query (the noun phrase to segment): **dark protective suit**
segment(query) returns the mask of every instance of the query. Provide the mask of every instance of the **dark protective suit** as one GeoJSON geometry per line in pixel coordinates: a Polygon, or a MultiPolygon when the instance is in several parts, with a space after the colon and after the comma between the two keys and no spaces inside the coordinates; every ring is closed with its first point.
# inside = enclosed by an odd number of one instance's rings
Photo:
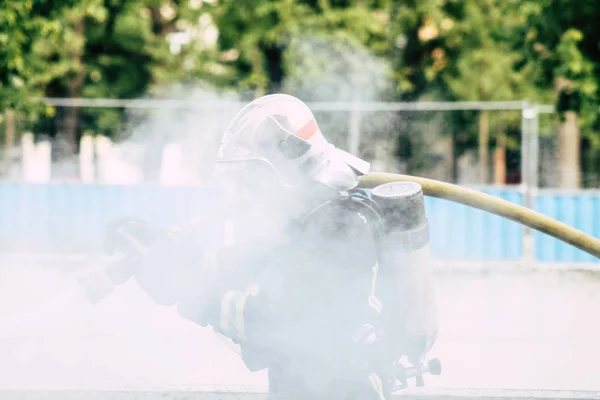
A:
{"type": "Polygon", "coordinates": [[[213,297],[204,311],[194,310],[193,304],[180,306],[180,314],[202,325],[210,325],[240,345],[243,360],[251,371],[269,368],[270,396],[274,399],[389,399],[389,375],[395,357],[386,349],[381,320],[382,304],[376,293],[379,262],[377,236],[381,229],[381,221],[375,205],[361,192],[353,191],[351,195],[341,195],[322,202],[284,226],[276,237],[221,249],[217,255],[218,279],[212,286],[213,297]],[[249,290],[249,284],[253,284],[255,289],[249,290]]]}

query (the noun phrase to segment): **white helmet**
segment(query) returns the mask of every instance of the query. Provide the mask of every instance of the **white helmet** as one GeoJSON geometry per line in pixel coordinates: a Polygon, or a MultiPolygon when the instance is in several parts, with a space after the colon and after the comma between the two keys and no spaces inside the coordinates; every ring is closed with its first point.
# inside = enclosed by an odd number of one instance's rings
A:
{"type": "Polygon", "coordinates": [[[236,163],[260,162],[268,164],[273,170],[281,184],[288,187],[298,187],[313,180],[339,191],[349,190],[357,186],[359,177],[369,172],[369,163],[335,147],[327,141],[320,130],[313,114],[305,103],[293,96],[281,94],[265,95],[254,100],[237,113],[227,128],[218,153],[217,168],[236,163]]]}

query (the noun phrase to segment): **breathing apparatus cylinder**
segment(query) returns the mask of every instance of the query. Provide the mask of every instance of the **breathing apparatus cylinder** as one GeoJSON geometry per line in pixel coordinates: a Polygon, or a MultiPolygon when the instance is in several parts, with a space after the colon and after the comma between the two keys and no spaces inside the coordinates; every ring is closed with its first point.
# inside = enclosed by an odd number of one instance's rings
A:
{"type": "Polygon", "coordinates": [[[377,186],[372,191],[372,198],[379,206],[383,215],[385,234],[381,244],[382,262],[379,281],[383,285],[384,309],[384,315],[390,340],[396,353],[407,356],[410,363],[416,366],[423,364],[425,356],[435,342],[438,330],[432,269],[429,244],[429,229],[425,211],[423,191],[419,183],[409,182],[393,182],[377,186]]]}

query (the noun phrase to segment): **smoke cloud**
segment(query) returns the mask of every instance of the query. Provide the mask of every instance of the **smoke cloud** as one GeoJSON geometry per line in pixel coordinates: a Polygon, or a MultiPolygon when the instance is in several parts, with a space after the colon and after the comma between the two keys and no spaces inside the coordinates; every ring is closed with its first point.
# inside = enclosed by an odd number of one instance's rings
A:
{"type": "MultiPolygon", "coordinates": [[[[72,250],[78,255],[66,266],[67,258],[59,255],[42,262],[37,257],[27,262],[17,256],[7,263],[5,278],[12,283],[3,297],[17,305],[4,315],[0,343],[3,351],[1,387],[37,389],[76,388],[167,388],[178,382],[207,387],[223,384],[265,386],[265,373],[250,374],[236,354],[211,331],[187,322],[177,316],[175,308],[154,305],[133,279],[117,288],[112,295],[96,306],[87,305],[69,290],[75,286],[77,276],[102,267],[105,259],[87,249],[98,249],[100,228],[113,217],[130,211],[165,227],[193,216],[189,211],[206,208],[207,199],[190,191],[170,192],[175,198],[160,192],[155,185],[194,186],[207,184],[212,174],[218,147],[227,124],[243,104],[245,94],[219,91],[201,83],[162,88],[154,95],[139,100],[174,99],[152,108],[129,108],[124,128],[113,142],[101,137],[84,136],[80,154],[55,161],[51,166],[54,180],[70,180],[76,170],[85,183],[97,182],[104,186],[68,186],[62,199],[47,197],[42,207],[33,203],[29,211],[38,217],[37,229],[50,229],[52,238],[65,247],[46,247],[45,251],[56,253],[72,250]],[[17,267],[32,272],[24,275],[11,272],[17,267]],[[178,342],[186,342],[188,351],[184,352],[178,342]],[[129,184],[140,185],[135,195],[129,184]],[[38,274],[39,268],[44,268],[45,275],[38,274]],[[45,226],[43,220],[55,222],[45,226]]],[[[369,102],[379,100],[390,78],[385,64],[354,45],[308,36],[293,43],[288,62],[298,66],[284,83],[284,91],[308,102],[369,102]]],[[[270,201],[270,219],[252,214],[228,223],[221,242],[252,243],[280,237],[290,217],[298,208],[322,199],[323,193],[318,192],[318,198],[296,194],[281,202],[270,201]]],[[[314,111],[322,132],[329,141],[344,149],[349,147],[348,111],[314,111]]],[[[370,126],[372,130],[384,130],[389,122],[385,118],[362,118],[361,127],[370,126]]],[[[262,284],[274,285],[281,276],[272,272],[260,277],[262,284]]],[[[253,170],[255,182],[268,182],[272,177],[262,170],[253,170]]],[[[263,198],[281,198],[277,191],[269,192],[269,185],[262,184],[263,198]]],[[[31,242],[20,247],[23,251],[36,247],[38,243],[31,242]]],[[[301,264],[301,259],[288,259],[288,265],[301,264]]],[[[230,252],[227,257],[244,257],[230,252]]],[[[368,141],[369,136],[360,138],[361,143],[368,141]]]]}

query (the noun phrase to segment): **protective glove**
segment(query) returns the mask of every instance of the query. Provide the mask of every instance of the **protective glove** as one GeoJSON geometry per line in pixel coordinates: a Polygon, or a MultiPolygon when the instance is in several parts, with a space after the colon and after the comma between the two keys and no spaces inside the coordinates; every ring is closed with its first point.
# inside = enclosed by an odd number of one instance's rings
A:
{"type": "Polygon", "coordinates": [[[105,252],[111,256],[118,251],[131,261],[128,266],[133,268],[133,274],[138,284],[151,298],[157,305],[172,306],[182,299],[193,297],[202,284],[202,265],[204,253],[202,249],[192,245],[182,237],[178,237],[173,231],[156,227],[144,221],[130,217],[115,219],[107,226],[104,243],[105,252]]]}

